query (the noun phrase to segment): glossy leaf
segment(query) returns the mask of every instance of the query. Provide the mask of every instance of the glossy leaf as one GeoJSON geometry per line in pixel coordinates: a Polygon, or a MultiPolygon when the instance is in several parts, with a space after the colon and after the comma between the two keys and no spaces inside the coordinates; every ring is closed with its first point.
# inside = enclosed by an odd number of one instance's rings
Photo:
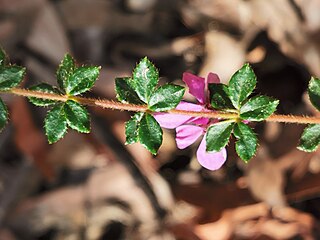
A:
{"type": "Polygon", "coordinates": [[[206,136],[206,150],[209,152],[218,152],[222,150],[228,143],[229,139],[235,123],[230,121],[226,121],[224,122],[220,122],[213,124],[208,128],[206,136]]]}
{"type": "Polygon", "coordinates": [[[0,90],[8,90],[20,84],[24,77],[26,69],[23,67],[18,66],[14,65],[9,65],[11,66],[0,66],[0,90]]]}
{"type": "Polygon", "coordinates": [[[8,120],[8,111],[6,106],[2,100],[1,98],[0,100],[0,131],[2,131],[2,130],[6,124],[8,120]]]}
{"type": "Polygon", "coordinates": [[[140,122],[138,133],[139,133],[139,140],[142,145],[153,154],[157,154],[157,152],[162,143],[162,135],[163,133],[161,128],[159,124],[155,119],[153,116],[148,113],[144,114],[140,122]]]}
{"type": "Polygon", "coordinates": [[[320,124],[309,124],[304,130],[302,136],[300,140],[300,145],[299,143],[298,149],[307,152],[312,152],[316,150],[317,150],[318,146],[320,143],[320,124]]]}
{"type": "Polygon", "coordinates": [[[258,96],[250,99],[240,108],[240,117],[243,119],[251,121],[261,121],[267,118],[274,113],[279,103],[279,101],[267,96],[258,96]]]}
{"type": "Polygon", "coordinates": [[[315,108],[320,111],[320,79],[312,77],[309,83],[308,90],[309,97],[311,102],[315,108]]]}
{"type": "Polygon", "coordinates": [[[75,65],[75,61],[74,60],[70,54],[65,54],[65,55],[59,66],[58,70],[57,71],[57,80],[58,84],[61,89],[65,90],[68,84],[67,83],[70,77],[73,73],[76,67],[75,65]]]}
{"type": "Polygon", "coordinates": [[[116,78],[115,81],[115,88],[117,95],[117,99],[122,102],[136,104],[143,104],[139,97],[135,91],[133,84],[133,80],[130,78],[127,77],[123,78],[116,78]]]}
{"type": "Polygon", "coordinates": [[[209,84],[210,99],[211,105],[214,109],[221,110],[228,109],[232,109],[233,107],[232,103],[229,97],[229,90],[227,85],[221,84],[209,84]]]}
{"type": "Polygon", "coordinates": [[[90,131],[90,122],[89,115],[85,107],[84,107],[80,104],[79,103],[72,100],[68,100],[64,105],[64,110],[66,117],[68,125],[73,129],[79,131],[77,132],[85,133],[89,133],[90,131]]]}
{"type": "Polygon", "coordinates": [[[66,83],[65,90],[67,94],[72,95],[74,96],[85,92],[91,89],[95,83],[99,75],[100,67],[92,66],[83,66],[75,69],[75,70],[66,83]]]}
{"type": "Polygon", "coordinates": [[[67,131],[67,121],[64,112],[64,107],[63,109],[64,104],[57,104],[53,109],[49,111],[45,119],[45,126],[44,124],[46,134],[48,139],[48,142],[51,144],[56,142],[62,138],[63,138],[67,131]]]}
{"type": "Polygon", "coordinates": [[[246,64],[232,76],[229,82],[229,92],[231,101],[236,109],[240,109],[240,108],[242,104],[253,91],[255,89],[256,85],[256,77],[252,69],[249,64],[246,64]]]}
{"type": "Polygon", "coordinates": [[[0,66],[4,66],[6,62],[6,55],[3,49],[0,47],[0,66]]]}
{"type": "MultiPolygon", "coordinates": [[[[51,85],[44,83],[40,83],[40,84],[33,86],[30,88],[28,89],[32,90],[46,93],[61,94],[61,92],[56,88],[51,85]]],[[[57,103],[57,101],[45,99],[38,98],[32,97],[30,97],[28,98],[30,102],[37,106],[49,106],[57,103]]]]}
{"type": "Polygon", "coordinates": [[[158,83],[159,75],[158,71],[152,63],[145,56],[138,64],[134,70],[133,73],[134,86],[137,93],[140,98],[143,102],[148,103],[150,97],[154,91],[157,84],[158,83]]]}
{"type": "Polygon", "coordinates": [[[236,145],[236,151],[240,158],[246,162],[248,162],[255,154],[257,149],[258,143],[258,141],[256,136],[252,129],[247,125],[241,122],[240,122],[235,125],[233,135],[237,138],[236,145]]]}
{"type": "Polygon", "coordinates": [[[124,144],[132,144],[138,142],[138,130],[140,121],[144,114],[144,113],[139,112],[132,116],[132,118],[128,121],[126,122],[125,127],[126,143],[124,144]]]}
{"type": "Polygon", "coordinates": [[[184,87],[172,84],[167,84],[165,85],[160,87],[156,89],[156,90],[151,96],[149,102],[148,108],[153,111],[159,111],[157,112],[166,111],[175,108],[180,102],[183,96],[185,91],[184,87]]]}

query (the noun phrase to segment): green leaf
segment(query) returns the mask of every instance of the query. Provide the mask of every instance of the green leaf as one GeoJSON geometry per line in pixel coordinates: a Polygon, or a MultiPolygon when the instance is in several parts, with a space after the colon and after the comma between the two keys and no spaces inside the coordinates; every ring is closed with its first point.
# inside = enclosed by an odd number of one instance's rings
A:
{"type": "Polygon", "coordinates": [[[57,104],[53,109],[49,111],[45,119],[45,124],[44,126],[47,137],[50,144],[54,143],[63,138],[67,131],[67,123],[63,108],[64,104],[57,104]]]}
{"type": "Polygon", "coordinates": [[[240,117],[247,120],[252,121],[261,121],[267,118],[272,114],[273,114],[277,107],[279,103],[279,101],[267,96],[257,96],[248,100],[240,109],[240,117]]]}
{"type": "Polygon", "coordinates": [[[320,124],[309,124],[304,130],[302,136],[300,140],[300,145],[299,143],[298,149],[307,152],[311,152],[315,151],[320,143],[320,124]]]}
{"type": "Polygon", "coordinates": [[[25,74],[26,69],[23,67],[18,66],[14,65],[10,65],[12,66],[0,66],[0,90],[9,90],[14,87],[20,84],[21,80],[22,81],[25,74]]]}
{"type": "Polygon", "coordinates": [[[240,109],[241,105],[253,91],[255,89],[256,83],[256,77],[252,69],[249,64],[246,64],[232,76],[229,82],[229,90],[230,98],[233,104],[233,105],[236,109],[240,109]]]}
{"type": "Polygon", "coordinates": [[[153,154],[157,154],[157,152],[162,143],[162,130],[159,124],[152,115],[151,115],[147,113],[145,114],[144,114],[140,122],[138,133],[139,135],[139,140],[142,145],[153,154]]]}
{"type": "Polygon", "coordinates": [[[85,107],[84,107],[80,104],[79,103],[72,100],[68,100],[64,105],[64,110],[66,117],[67,122],[70,127],[75,130],[82,133],[89,133],[90,131],[90,122],[89,115],[85,107]]]}
{"type": "Polygon", "coordinates": [[[117,95],[117,99],[122,102],[136,104],[143,104],[136,92],[133,86],[133,82],[132,78],[126,77],[124,78],[116,78],[115,81],[115,88],[117,95]]]}
{"type": "Polygon", "coordinates": [[[0,66],[4,66],[6,63],[6,55],[3,49],[0,47],[0,66]]]}
{"type": "Polygon", "coordinates": [[[132,144],[138,142],[138,130],[141,118],[143,117],[144,113],[139,112],[132,116],[132,118],[128,121],[126,123],[125,127],[126,143],[124,144],[132,144]]]}
{"type": "Polygon", "coordinates": [[[148,103],[149,99],[151,95],[154,91],[157,84],[158,83],[159,75],[158,71],[152,63],[145,56],[138,64],[134,70],[133,73],[134,86],[137,93],[140,98],[143,102],[148,103]]]}
{"type": "Polygon", "coordinates": [[[220,122],[213,124],[208,128],[206,136],[206,151],[211,152],[218,152],[222,150],[228,143],[229,139],[235,123],[233,122],[227,121],[223,121],[225,122],[220,122]]]}
{"type": "Polygon", "coordinates": [[[309,97],[311,102],[316,109],[320,111],[320,79],[312,77],[309,83],[308,90],[309,97]]]}
{"type": "Polygon", "coordinates": [[[229,90],[227,85],[221,84],[209,84],[209,89],[211,102],[211,106],[215,109],[220,110],[228,109],[232,109],[233,107],[232,103],[229,97],[229,90]]]}
{"type": "Polygon", "coordinates": [[[66,84],[65,89],[66,93],[74,96],[85,92],[91,89],[96,81],[99,75],[100,67],[92,66],[83,66],[78,68],[77,68],[69,78],[67,82],[64,83],[66,84]]]}
{"type": "Polygon", "coordinates": [[[57,80],[58,84],[61,89],[65,90],[68,84],[67,83],[70,77],[73,73],[76,67],[75,65],[75,61],[74,60],[70,54],[65,54],[65,55],[59,66],[58,70],[57,71],[57,80]]]}
{"type": "MultiPolygon", "coordinates": [[[[30,88],[28,89],[32,90],[46,93],[61,94],[61,92],[56,88],[55,87],[45,83],[40,83],[40,84],[33,86],[30,88]]],[[[34,97],[30,97],[28,98],[30,102],[37,106],[49,106],[57,103],[58,102],[53,100],[43,99],[34,97]]]]}
{"type": "Polygon", "coordinates": [[[240,122],[235,125],[233,135],[237,138],[236,147],[236,151],[240,158],[246,162],[248,162],[255,154],[257,149],[258,143],[257,138],[255,134],[251,128],[247,125],[241,122],[240,122]]]}
{"type": "Polygon", "coordinates": [[[153,111],[166,111],[175,108],[179,103],[184,95],[185,89],[184,87],[172,84],[167,84],[165,85],[160,87],[156,89],[156,90],[151,96],[149,101],[148,108],[153,111]]]}
{"type": "Polygon", "coordinates": [[[8,111],[6,106],[2,100],[1,98],[0,100],[0,131],[2,131],[2,130],[6,124],[8,120],[8,111]]]}

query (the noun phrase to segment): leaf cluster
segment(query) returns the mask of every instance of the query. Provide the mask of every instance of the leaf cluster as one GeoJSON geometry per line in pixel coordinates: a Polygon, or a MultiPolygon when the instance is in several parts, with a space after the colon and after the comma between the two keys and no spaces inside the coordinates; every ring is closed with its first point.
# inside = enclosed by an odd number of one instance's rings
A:
{"type": "MultiPolygon", "coordinates": [[[[0,47],[0,91],[8,91],[13,88],[19,85],[22,81],[25,75],[26,71],[25,67],[21,67],[16,65],[11,65],[9,62],[5,52],[0,47]]],[[[8,110],[5,104],[0,97],[0,131],[2,131],[8,120],[8,110]]]]}
{"type": "Polygon", "coordinates": [[[66,54],[60,64],[57,71],[57,80],[58,86],[53,86],[45,83],[41,83],[30,88],[30,90],[46,93],[58,94],[68,96],[67,101],[63,102],[52,100],[37,98],[33,97],[29,97],[30,102],[37,106],[47,107],[51,107],[46,116],[44,126],[49,143],[54,143],[61,139],[67,133],[68,127],[82,133],[90,133],[90,119],[89,114],[85,107],[75,100],[73,97],[86,92],[91,89],[98,78],[99,75],[100,67],[94,66],[77,66],[71,55],[66,54]]]}
{"type": "Polygon", "coordinates": [[[208,129],[206,134],[207,152],[218,152],[227,145],[232,134],[233,134],[236,139],[236,151],[241,159],[247,162],[255,155],[258,144],[256,135],[249,125],[244,123],[262,121],[269,117],[276,109],[279,101],[267,96],[256,96],[249,98],[256,86],[256,77],[252,69],[249,64],[245,64],[242,68],[237,71],[231,78],[228,85],[220,84],[209,84],[210,99],[211,108],[227,112],[234,112],[238,113],[238,117],[234,119],[224,121],[212,124],[208,129]]]}
{"type": "Polygon", "coordinates": [[[126,134],[126,144],[130,144],[139,142],[148,150],[153,154],[156,154],[162,143],[162,137],[163,133],[159,124],[152,115],[152,112],[160,112],[167,111],[176,107],[183,97],[185,91],[184,87],[172,84],[167,84],[157,87],[159,80],[159,73],[155,66],[151,63],[149,59],[145,57],[138,63],[133,72],[133,77],[116,78],[115,83],[115,88],[118,100],[124,103],[143,105],[147,105],[147,111],[134,114],[130,120],[126,122],[125,130],[126,134]]]}
{"type": "MultiPolygon", "coordinates": [[[[316,151],[320,143],[320,124],[309,124],[304,130],[302,134],[298,148],[298,149],[303,151],[310,152],[316,151]]],[[[308,93],[310,101],[315,108],[319,111],[320,111],[320,79],[312,77],[309,83],[308,88],[308,93]]]]}

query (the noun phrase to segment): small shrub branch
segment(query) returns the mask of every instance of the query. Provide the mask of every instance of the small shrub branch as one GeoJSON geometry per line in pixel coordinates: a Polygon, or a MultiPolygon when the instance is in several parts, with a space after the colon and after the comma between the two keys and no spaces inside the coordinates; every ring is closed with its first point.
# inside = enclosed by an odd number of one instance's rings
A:
{"type": "MultiPolygon", "coordinates": [[[[32,97],[51,100],[65,102],[69,99],[71,99],[85,105],[105,108],[110,109],[123,111],[142,112],[147,112],[149,111],[146,105],[137,105],[118,102],[113,101],[113,100],[89,98],[72,96],[47,93],[20,88],[13,88],[8,91],[2,91],[2,93],[7,93],[25,97],[32,97]]],[[[274,114],[268,118],[264,121],[273,122],[285,123],[308,124],[320,124],[320,118],[316,117],[308,116],[284,115],[274,114]]],[[[238,119],[239,117],[238,113],[233,113],[217,111],[207,112],[201,112],[181,110],[172,109],[166,112],[173,114],[187,115],[195,117],[215,118],[228,119],[238,119]]]]}

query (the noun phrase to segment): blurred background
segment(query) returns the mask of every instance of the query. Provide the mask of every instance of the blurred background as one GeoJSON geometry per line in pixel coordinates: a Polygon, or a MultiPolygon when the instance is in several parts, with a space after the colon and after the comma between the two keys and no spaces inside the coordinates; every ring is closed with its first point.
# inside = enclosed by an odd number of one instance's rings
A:
{"type": "MultiPolygon", "coordinates": [[[[184,150],[177,150],[173,131],[164,131],[164,143],[157,156],[153,157],[139,144],[124,146],[124,122],[130,118],[130,113],[90,108],[92,123],[92,134],[80,134],[70,131],[64,139],[54,145],[48,145],[42,127],[47,109],[34,107],[23,98],[4,95],[10,110],[10,122],[0,136],[0,240],[62,239],[73,240],[117,239],[142,240],[172,240],[283,239],[320,239],[320,153],[304,153],[295,149],[304,126],[290,124],[260,123],[254,126],[260,140],[259,151],[249,164],[242,163],[234,153],[234,139],[229,143],[227,163],[220,170],[211,172],[201,168],[195,157],[196,144],[184,150]]],[[[102,65],[100,77],[93,90],[85,96],[115,99],[114,77],[130,76],[133,68],[140,58],[148,56],[160,70],[161,82],[181,83],[182,72],[188,71],[204,77],[210,72],[216,72],[226,84],[231,75],[247,61],[252,65],[258,77],[257,93],[262,93],[280,99],[279,114],[318,114],[312,109],[305,92],[311,75],[320,77],[320,0],[69,0],[0,0],[0,43],[13,62],[27,67],[27,76],[22,86],[26,87],[41,82],[56,84],[55,71],[64,54],[70,52],[80,64],[102,65]]]]}

